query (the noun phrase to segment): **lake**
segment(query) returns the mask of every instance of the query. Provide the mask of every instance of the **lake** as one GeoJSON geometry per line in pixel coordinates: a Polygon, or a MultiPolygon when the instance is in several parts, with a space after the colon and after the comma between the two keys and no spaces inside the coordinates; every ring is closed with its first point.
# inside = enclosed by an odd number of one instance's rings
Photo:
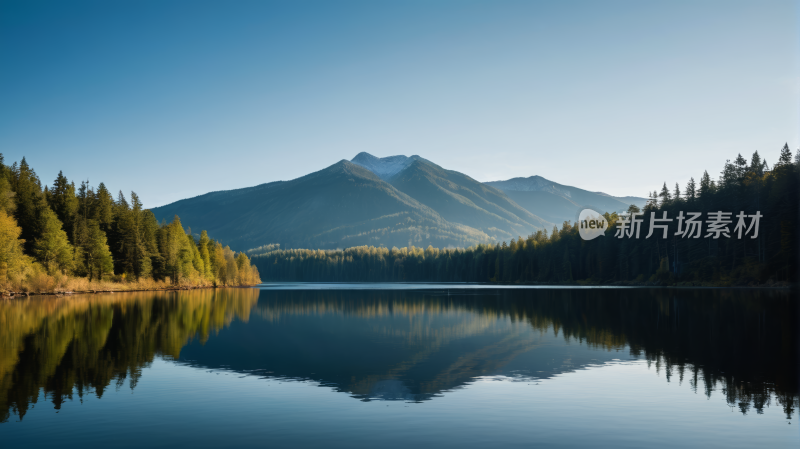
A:
{"type": "Polygon", "coordinates": [[[257,288],[125,293],[0,300],[0,440],[3,448],[67,446],[162,447],[268,446],[273,447],[532,447],[798,447],[798,306],[790,291],[757,289],[534,288],[459,284],[268,284],[257,288]]]}

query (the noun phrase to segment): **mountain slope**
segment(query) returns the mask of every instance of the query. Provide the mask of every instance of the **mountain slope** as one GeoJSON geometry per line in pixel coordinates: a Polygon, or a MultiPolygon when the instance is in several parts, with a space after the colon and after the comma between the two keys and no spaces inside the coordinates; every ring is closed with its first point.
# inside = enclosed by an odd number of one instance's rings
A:
{"type": "Polygon", "coordinates": [[[635,197],[614,197],[601,192],[592,192],[570,186],[562,185],[548,180],[540,176],[532,176],[528,178],[515,178],[503,181],[496,181],[484,183],[502,190],[518,204],[536,215],[559,224],[565,221],[575,221],[580,210],[585,206],[590,207],[602,212],[616,212],[626,210],[632,203],[642,208],[648,199],[635,197]]]}
{"type": "Polygon", "coordinates": [[[280,181],[242,189],[211,193],[153,209],[157,218],[171,220],[174,215],[179,215],[183,222],[208,231],[210,235],[238,250],[244,250],[269,243],[279,243],[286,248],[340,248],[362,245],[406,246],[412,244],[418,246],[466,246],[488,241],[489,235],[466,226],[449,223],[433,210],[398,190],[361,166],[343,160],[327,168],[291,181],[280,181]]]}
{"type": "Polygon", "coordinates": [[[553,226],[550,222],[544,220],[518,205],[499,190],[479,182],[459,172],[445,169],[421,158],[414,161],[401,171],[389,179],[390,183],[399,190],[436,211],[446,220],[453,223],[459,223],[483,231],[496,240],[507,240],[521,236],[526,236],[538,229],[553,226]]]}
{"type": "Polygon", "coordinates": [[[567,197],[543,191],[505,191],[504,193],[511,199],[519,205],[529,211],[534,211],[543,219],[555,223],[560,227],[565,220],[575,221],[577,213],[581,208],[581,205],[571,200],[567,197]]]}

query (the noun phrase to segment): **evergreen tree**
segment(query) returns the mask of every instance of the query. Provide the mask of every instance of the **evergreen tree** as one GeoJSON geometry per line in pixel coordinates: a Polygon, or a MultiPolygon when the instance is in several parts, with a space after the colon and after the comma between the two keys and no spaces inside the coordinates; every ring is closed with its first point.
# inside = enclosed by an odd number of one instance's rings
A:
{"type": "Polygon", "coordinates": [[[85,219],[81,217],[75,221],[75,271],[82,275],[88,276],[89,280],[98,279],[102,279],[105,274],[113,274],[113,259],[107,243],[107,239],[105,234],[99,227],[96,221],[92,219],[85,219]]]}
{"type": "Polygon", "coordinates": [[[33,243],[40,233],[39,224],[39,217],[40,213],[46,206],[40,182],[36,174],[23,157],[18,167],[16,163],[11,167],[12,175],[12,188],[16,195],[16,206],[15,217],[17,222],[21,229],[21,237],[25,242],[25,249],[27,253],[32,253],[33,249],[33,243]]]}
{"type": "Polygon", "coordinates": [[[691,201],[695,199],[697,194],[695,181],[693,177],[692,176],[686,186],[685,195],[685,196],[688,201],[691,201]]]}
{"type": "Polygon", "coordinates": [[[58,271],[65,271],[72,267],[73,259],[73,249],[58,217],[48,206],[42,211],[40,221],[41,236],[34,243],[34,253],[39,261],[52,273],[58,271]]]}
{"type": "Polygon", "coordinates": [[[147,215],[135,192],[131,192],[131,204],[129,208],[122,194],[119,202],[124,205],[118,208],[117,227],[119,234],[120,254],[121,260],[119,265],[123,272],[130,275],[136,279],[143,277],[149,277],[152,271],[151,250],[147,241],[147,215]]]}
{"type": "Polygon", "coordinates": [[[668,204],[669,204],[672,199],[672,197],[666,185],[666,182],[664,182],[662,189],[659,195],[657,196],[659,196],[661,200],[660,205],[663,207],[668,204]]]}
{"type": "Polygon", "coordinates": [[[709,175],[707,171],[705,171],[701,179],[698,191],[698,197],[705,200],[708,199],[713,191],[712,185],[713,181],[711,180],[709,175]]]}
{"type": "Polygon", "coordinates": [[[238,267],[235,258],[235,254],[227,245],[224,249],[224,256],[226,264],[226,271],[224,281],[226,285],[236,285],[238,278],[238,267]]]}
{"type": "Polygon", "coordinates": [[[114,216],[114,202],[112,196],[102,181],[98,186],[95,196],[94,216],[90,217],[96,219],[101,229],[107,233],[110,231],[114,216]]]}
{"type": "Polygon", "coordinates": [[[779,158],[778,163],[775,165],[787,165],[792,163],[792,154],[790,150],[789,151],[788,143],[786,143],[782,149],[779,158]]]}
{"type": "Polygon", "coordinates": [[[129,227],[130,211],[130,207],[122,191],[118,191],[117,199],[112,206],[112,221],[107,232],[108,241],[115,267],[113,271],[117,274],[131,273],[132,269],[129,258],[126,257],[125,250],[125,235],[129,227]]]}
{"type": "Polygon", "coordinates": [[[736,182],[740,184],[742,183],[747,173],[748,169],[748,165],[747,160],[743,158],[741,154],[738,154],[736,159],[734,161],[735,172],[736,182]]]}
{"type": "Polygon", "coordinates": [[[60,170],[47,197],[48,203],[51,209],[62,223],[65,231],[68,235],[72,235],[73,222],[78,209],[78,200],[76,196],[75,188],[74,184],[69,182],[60,170]]]}
{"type": "Polygon", "coordinates": [[[762,160],[758,152],[759,151],[755,151],[752,156],[750,166],[748,170],[750,174],[760,177],[763,176],[765,169],[766,165],[766,161],[762,161],[762,160]]]}
{"type": "Polygon", "coordinates": [[[201,258],[203,262],[204,269],[203,273],[203,277],[209,280],[214,280],[213,269],[211,263],[211,259],[209,251],[209,247],[211,243],[206,231],[202,231],[198,245],[201,258]]]}

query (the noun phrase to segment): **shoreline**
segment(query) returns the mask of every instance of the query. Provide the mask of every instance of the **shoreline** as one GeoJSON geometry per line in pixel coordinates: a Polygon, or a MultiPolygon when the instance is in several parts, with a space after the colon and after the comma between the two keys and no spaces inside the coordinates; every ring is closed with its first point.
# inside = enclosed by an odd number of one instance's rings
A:
{"type": "Polygon", "coordinates": [[[672,285],[654,282],[615,281],[611,283],[570,282],[566,283],[508,282],[472,282],[468,281],[458,282],[430,281],[280,281],[272,280],[261,282],[266,285],[283,283],[304,284],[439,284],[497,286],[539,286],[544,287],[548,286],[559,287],[601,287],[605,288],[624,287],[659,288],[694,288],[737,289],[792,289],[796,285],[786,282],[777,282],[753,285],[721,285],[708,282],[704,283],[680,283],[672,285]]]}
{"type": "Polygon", "coordinates": [[[688,289],[766,289],[787,290],[797,287],[789,283],[781,282],[757,285],[714,285],[710,283],[698,283],[694,285],[690,283],[682,283],[675,285],[667,285],[650,282],[640,282],[588,283],[507,283],[485,282],[457,282],[453,283],[441,282],[347,282],[313,281],[309,282],[301,281],[269,281],[258,284],[233,286],[181,286],[162,288],[149,288],[88,290],[78,291],[28,292],[22,292],[0,291],[0,300],[28,298],[38,296],[54,296],[59,297],[76,295],[145,292],[173,292],[206,289],[251,288],[264,284],[279,283],[328,284],[428,284],[442,284],[498,286],[510,285],[523,287],[528,286],[581,287],[597,287],[612,288],[616,287],[688,289]]]}
{"type": "Polygon", "coordinates": [[[10,299],[27,298],[35,296],[57,296],[57,297],[88,294],[141,292],[145,292],[184,291],[200,289],[215,289],[238,288],[251,288],[260,284],[253,285],[229,286],[178,286],[170,288],[144,288],[112,290],[96,290],[74,291],[35,292],[18,292],[4,291],[0,292],[0,298],[5,299],[10,299]]]}

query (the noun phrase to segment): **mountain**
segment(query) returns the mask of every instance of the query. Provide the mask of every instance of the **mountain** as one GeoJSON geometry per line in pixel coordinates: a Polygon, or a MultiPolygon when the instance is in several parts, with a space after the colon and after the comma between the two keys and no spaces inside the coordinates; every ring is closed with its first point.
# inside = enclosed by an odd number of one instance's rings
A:
{"type": "Polygon", "coordinates": [[[182,222],[207,231],[213,237],[237,250],[244,250],[270,243],[278,243],[285,248],[341,248],[364,245],[406,246],[410,245],[444,247],[452,246],[463,247],[493,240],[488,234],[480,230],[456,223],[450,223],[434,210],[402,192],[361,166],[343,160],[325,169],[290,181],[279,181],[248,188],[210,193],[152,209],[158,219],[171,220],[175,214],[181,217],[182,222]]]}
{"type": "Polygon", "coordinates": [[[574,187],[559,184],[548,180],[540,176],[533,176],[526,178],[515,178],[503,181],[496,181],[484,183],[502,190],[512,200],[527,210],[546,220],[559,224],[565,221],[575,221],[579,212],[582,208],[587,207],[603,212],[617,212],[627,210],[632,203],[641,208],[647,203],[647,198],[631,197],[614,197],[601,192],[592,192],[574,187]]]}
{"type": "Polygon", "coordinates": [[[413,161],[405,168],[388,180],[396,188],[436,211],[449,222],[458,223],[487,232],[493,240],[500,241],[528,235],[536,229],[549,227],[553,224],[542,219],[517,204],[501,191],[497,189],[479,182],[460,172],[445,169],[429,161],[420,158],[413,161]]]}
{"type": "Polygon", "coordinates": [[[462,247],[510,240],[570,220],[574,221],[580,208],[586,205],[604,211],[627,210],[628,204],[617,198],[551,182],[538,176],[486,183],[482,183],[462,173],[444,168],[416,155],[379,158],[364,152],[349,161],[343,160],[324,169],[290,181],[278,181],[247,188],[210,193],[152,209],[157,219],[170,221],[176,215],[196,229],[205,229],[213,237],[239,251],[279,243],[282,248],[334,249],[365,245],[383,246],[462,247]]]}

